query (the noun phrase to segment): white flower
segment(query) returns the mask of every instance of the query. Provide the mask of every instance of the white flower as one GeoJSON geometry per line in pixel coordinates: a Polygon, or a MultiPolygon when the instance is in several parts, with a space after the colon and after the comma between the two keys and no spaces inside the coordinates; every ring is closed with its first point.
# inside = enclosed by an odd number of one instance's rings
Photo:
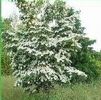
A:
{"type": "Polygon", "coordinates": [[[48,25],[50,28],[58,26],[58,24],[57,24],[55,19],[52,20],[54,21],[50,21],[48,25]]]}

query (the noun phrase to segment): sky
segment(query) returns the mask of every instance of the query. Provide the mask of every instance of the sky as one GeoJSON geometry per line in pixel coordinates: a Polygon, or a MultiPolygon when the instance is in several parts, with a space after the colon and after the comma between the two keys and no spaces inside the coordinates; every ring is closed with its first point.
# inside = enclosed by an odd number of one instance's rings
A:
{"type": "MultiPolygon", "coordinates": [[[[93,46],[95,50],[100,51],[101,49],[101,38],[100,36],[101,32],[100,28],[101,30],[101,0],[65,0],[67,3],[68,4],[78,10],[81,10],[80,17],[82,25],[82,26],[86,28],[85,31],[85,32],[88,34],[86,35],[92,39],[96,39],[96,42],[93,46]]],[[[7,0],[3,0],[2,3],[2,16],[5,18],[9,17],[9,16],[13,14],[11,13],[16,13],[14,12],[18,13],[18,8],[17,10],[14,4],[15,3],[9,2],[7,0]]]]}

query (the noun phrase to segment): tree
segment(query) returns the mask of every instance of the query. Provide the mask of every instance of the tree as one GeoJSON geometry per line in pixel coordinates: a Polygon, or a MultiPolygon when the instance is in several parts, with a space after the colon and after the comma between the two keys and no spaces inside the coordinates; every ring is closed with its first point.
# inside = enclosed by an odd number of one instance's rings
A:
{"type": "MultiPolygon", "coordinates": [[[[23,2],[17,3],[18,8],[19,7],[21,14],[20,18],[21,22],[21,27],[17,30],[13,32],[7,31],[4,35],[4,40],[7,44],[4,46],[7,48],[8,52],[11,57],[13,70],[14,72],[13,74],[15,75],[17,79],[16,84],[21,86],[32,93],[35,91],[39,91],[41,89],[46,91],[53,87],[55,83],[69,83],[72,78],[72,76],[76,74],[77,75],[83,77],[87,77],[87,75],[83,72],[76,69],[72,66],[71,65],[71,59],[70,61],[71,52],[74,51],[74,47],[76,48],[80,48],[80,43],[78,43],[79,39],[83,37],[81,34],[78,34],[77,29],[74,33],[74,29],[76,28],[75,23],[77,19],[79,19],[78,14],[79,16],[79,12],[74,10],[70,7],[67,7],[65,2],[64,2],[60,0],[55,0],[53,4],[52,4],[47,0],[35,0],[32,2],[23,2]]],[[[75,49],[76,53],[77,49],[75,49]]]]}
{"type": "Polygon", "coordinates": [[[88,81],[92,81],[93,79],[97,79],[99,75],[99,70],[98,72],[99,68],[97,64],[96,65],[97,60],[94,56],[95,54],[93,48],[90,46],[96,42],[95,40],[91,40],[87,37],[85,37],[79,40],[79,41],[81,44],[81,48],[79,48],[77,52],[72,53],[71,58],[72,62],[72,66],[76,66],[74,67],[80,70],[85,72],[88,76],[88,81]]]}
{"type": "MultiPolygon", "coordinates": [[[[11,69],[9,55],[8,57],[6,49],[4,49],[4,44],[2,40],[2,45],[1,49],[2,47],[1,60],[1,74],[3,75],[7,75],[11,74],[11,69]]],[[[2,20],[2,25],[1,32],[3,33],[4,31],[4,33],[8,30],[10,30],[11,26],[11,20],[8,18],[2,20]]]]}

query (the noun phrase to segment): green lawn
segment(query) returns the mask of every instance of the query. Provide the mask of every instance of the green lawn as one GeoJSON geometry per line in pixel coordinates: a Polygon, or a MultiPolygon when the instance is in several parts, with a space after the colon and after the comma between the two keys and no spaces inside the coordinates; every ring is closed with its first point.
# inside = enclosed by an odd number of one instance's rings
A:
{"type": "Polygon", "coordinates": [[[49,96],[48,98],[47,94],[43,93],[42,92],[38,94],[34,94],[29,96],[28,94],[23,92],[23,89],[16,87],[13,86],[14,82],[14,79],[12,77],[8,76],[4,77],[3,78],[3,83],[2,92],[3,90],[2,95],[2,100],[101,100],[101,81],[99,81],[89,84],[76,84],[72,86],[66,87],[66,86],[64,87],[60,87],[58,85],[56,89],[51,91],[49,96]]]}

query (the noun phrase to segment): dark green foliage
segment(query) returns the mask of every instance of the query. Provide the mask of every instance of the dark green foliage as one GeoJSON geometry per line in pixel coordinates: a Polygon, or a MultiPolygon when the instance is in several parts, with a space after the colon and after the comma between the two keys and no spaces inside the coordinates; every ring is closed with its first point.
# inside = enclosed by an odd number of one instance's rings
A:
{"type": "Polygon", "coordinates": [[[95,59],[99,61],[101,61],[101,51],[99,52],[93,51],[95,59]]]}
{"type": "Polygon", "coordinates": [[[95,60],[96,60],[96,64],[98,67],[98,71],[100,74],[101,77],[101,51],[99,52],[93,51],[95,60]]]}
{"type": "MultiPolygon", "coordinates": [[[[10,75],[11,73],[11,69],[9,55],[8,57],[7,52],[4,48],[4,43],[2,41],[2,45],[1,49],[2,47],[1,60],[1,74],[4,75],[10,75]]],[[[4,32],[5,32],[10,29],[11,29],[11,20],[9,19],[4,19],[2,22],[2,27],[1,31],[4,32]]],[[[2,34],[4,34],[3,32],[2,34]]]]}
{"type": "Polygon", "coordinates": [[[76,52],[72,53],[71,59],[72,61],[72,66],[74,66],[78,69],[84,71],[88,76],[88,80],[92,81],[90,80],[95,79],[99,76],[99,70],[98,72],[99,68],[97,64],[96,63],[96,61],[97,61],[94,56],[94,52],[92,51],[94,51],[91,46],[95,41],[96,40],[90,40],[90,39],[85,37],[85,38],[80,40],[81,46],[81,48],[77,51],[79,52],[76,52]]]}

